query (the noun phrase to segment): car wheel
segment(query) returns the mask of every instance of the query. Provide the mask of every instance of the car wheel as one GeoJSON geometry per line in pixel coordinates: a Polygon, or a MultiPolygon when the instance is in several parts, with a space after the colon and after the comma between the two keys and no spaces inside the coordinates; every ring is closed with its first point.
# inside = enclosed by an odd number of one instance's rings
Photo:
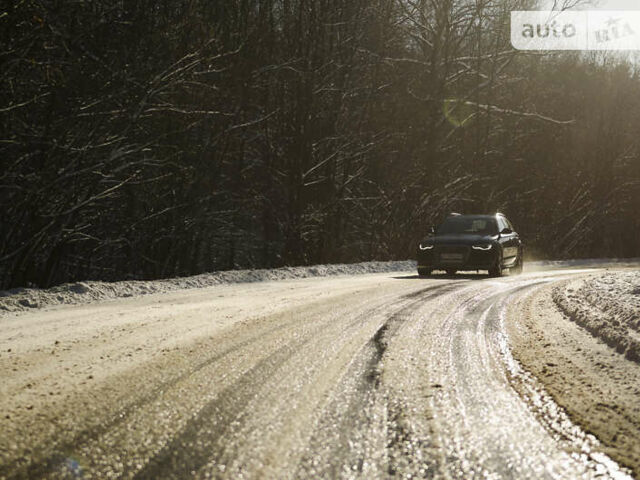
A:
{"type": "Polygon", "coordinates": [[[492,277],[500,277],[503,275],[503,271],[501,259],[498,259],[495,265],[489,269],[489,276],[492,277]]]}
{"type": "Polygon", "coordinates": [[[454,276],[457,272],[456,270],[452,269],[447,269],[446,271],[447,275],[452,276],[454,276]]]}
{"type": "Polygon", "coordinates": [[[423,268],[418,268],[418,275],[421,277],[425,277],[430,275],[431,273],[431,269],[423,268]]]}
{"type": "Polygon", "coordinates": [[[522,253],[521,251],[518,257],[516,265],[512,268],[510,269],[510,273],[517,275],[521,274],[523,271],[523,262],[522,253]]]}

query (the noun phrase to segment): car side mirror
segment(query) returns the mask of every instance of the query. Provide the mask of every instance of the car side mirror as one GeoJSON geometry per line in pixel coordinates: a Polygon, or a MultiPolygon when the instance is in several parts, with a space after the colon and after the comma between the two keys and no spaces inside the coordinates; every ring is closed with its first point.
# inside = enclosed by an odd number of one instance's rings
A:
{"type": "Polygon", "coordinates": [[[434,226],[430,226],[428,229],[428,233],[431,234],[435,234],[435,228],[434,226]]]}
{"type": "Polygon", "coordinates": [[[499,233],[502,235],[507,235],[513,233],[513,232],[510,228],[506,227],[499,233]]]}

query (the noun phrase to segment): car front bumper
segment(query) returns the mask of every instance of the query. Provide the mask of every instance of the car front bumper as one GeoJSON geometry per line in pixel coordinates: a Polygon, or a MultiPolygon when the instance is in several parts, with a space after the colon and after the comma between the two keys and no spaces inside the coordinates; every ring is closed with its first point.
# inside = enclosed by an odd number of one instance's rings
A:
{"type": "Polygon", "coordinates": [[[433,249],[427,250],[418,249],[417,258],[418,268],[436,270],[448,270],[452,269],[459,270],[487,270],[495,266],[498,254],[498,250],[495,246],[489,250],[477,250],[465,245],[435,245],[433,249]]]}

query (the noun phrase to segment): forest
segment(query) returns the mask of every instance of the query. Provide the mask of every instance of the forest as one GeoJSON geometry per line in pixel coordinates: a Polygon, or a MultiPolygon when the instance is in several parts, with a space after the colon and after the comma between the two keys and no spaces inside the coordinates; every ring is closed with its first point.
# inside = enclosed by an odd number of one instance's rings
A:
{"type": "Polygon", "coordinates": [[[635,60],[608,52],[522,52],[510,46],[510,11],[533,7],[529,0],[17,0],[0,7],[0,288],[43,287],[79,280],[155,279],[221,270],[413,258],[418,241],[449,212],[479,213],[500,211],[508,215],[524,241],[529,259],[640,257],[640,77],[635,60]]]}

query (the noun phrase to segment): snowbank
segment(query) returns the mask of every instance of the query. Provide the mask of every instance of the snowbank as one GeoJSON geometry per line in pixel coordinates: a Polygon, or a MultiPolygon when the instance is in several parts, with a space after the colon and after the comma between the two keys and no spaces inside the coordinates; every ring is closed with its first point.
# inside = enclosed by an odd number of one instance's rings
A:
{"type": "Polygon", "coordinates": [[[188,277],[153,281],[131,281],[109,282],[91,281],[66,284],[48,289],[14,289],[0,292],[0,311],[13,312],[61,304],[80,304],[110,299],[196,288],[208,287],[223,284],[329,276],[392,272],[413,270],[417,267],[415,261],[374,262],[350,264],[319,265],[304,267],[288,267],[271,269],[225,271],[188,277]]]}
{"type": "Polygon", "coordinates": [[[553,296],[554,300],[561,310],[574,321],[618,351],[625,354],[628,359],[640,362],[640,269],[626,272],[605,272],[594,274],[580,280],[574,281],[554,289],[553,296]]]}
{"type": "MultiPolygon", "coordinates": [[[[111,299],[174,291],[182,289],[201,288],[224,284],[342,275],[349,275],[405,271],[415,270],[416,262],[412,260],[384,262],[367,262],[352,264],[321,265],[302,267],[287,267],[275,269],[245,270],[225,271],[180,278],[151,281],[129,281],[111,282],[91,281],[66,284],[48,289],[14,289],[0,292],[0,316],[3,312],[16,312],[62,304],[81,304],[111,299]]],[[[545,270],[552,268],[587,266],[620,266],[639,265],[640,259],[590,259],[586,260],[548,261],[526,262],[525,271],[545,270]]]]}
{"type": "Polygon", "coordinates": [[[525,261],[525,270],[529,271],[546,270],[552,268],[569,268],[586,267],[613,268],[636,267],[640,266],[640,258],[600,258],[598,259],[581,259],[559,260],[549,260],[525,261]]]}

